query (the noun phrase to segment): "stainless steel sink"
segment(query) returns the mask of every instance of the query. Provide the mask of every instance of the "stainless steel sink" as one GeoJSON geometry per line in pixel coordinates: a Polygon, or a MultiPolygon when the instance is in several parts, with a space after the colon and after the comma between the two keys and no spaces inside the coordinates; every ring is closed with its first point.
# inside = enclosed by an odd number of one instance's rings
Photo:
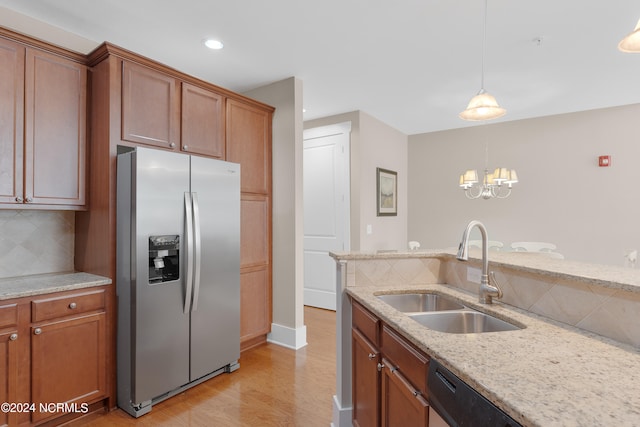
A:
{"type": "Polygon", "coordinates": [[[449,310],[459,310],[465,308],[463,305],[452,299],[438,294],[426,293],[409,293],[407,294],[390,294],[377,296],[380,300],[388,304],[399,311],[406,313],[431,312],[449,310]]]}
{"type": "Polygon", "coordinates": [[[417,314],[410,315],[411,318],[421,324],[435,331],[459,334],[509,331],[522,329],[512,324],[487,314],[468,309],[467,310],[438,312],[417,314]]]}

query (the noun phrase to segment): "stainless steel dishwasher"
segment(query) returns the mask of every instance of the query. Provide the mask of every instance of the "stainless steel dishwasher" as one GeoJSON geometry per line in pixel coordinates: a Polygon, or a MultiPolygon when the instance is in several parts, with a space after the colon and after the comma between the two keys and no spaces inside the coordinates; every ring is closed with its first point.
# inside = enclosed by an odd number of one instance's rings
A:
{"type": "Polygon", "coordinates": [[[452,427],[523,427],[518,423],[436,361],[432,359],[430,362],[428,378],[429,402],[432,408],[452,427]]]}

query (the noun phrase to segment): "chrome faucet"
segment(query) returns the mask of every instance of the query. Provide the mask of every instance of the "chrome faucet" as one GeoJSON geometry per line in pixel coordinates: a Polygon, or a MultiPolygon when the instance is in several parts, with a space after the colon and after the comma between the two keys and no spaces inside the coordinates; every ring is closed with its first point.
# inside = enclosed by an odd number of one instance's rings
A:
{"type": "Polygon", "coordinates": [[[482,263],[483,261],[481,281],[479,292],[479,302],[485,304],[492,304],[492,297],[500,298],[503,296],[502,291],[497,285],[493,272],[489,273],[488,271],[488,240],[486,228],[482,223],[476,220],[472,220],[467,226],[463,234],[461,243],[460,243],[457,255],[457,259],[463,261],[468,261],[468,244],[470,232],[473,227],[477,226],[481,233],[482,239],[482,263]],[[491,275],[491,280],[495,285],[490,284],[489,274],[491,275]]]}

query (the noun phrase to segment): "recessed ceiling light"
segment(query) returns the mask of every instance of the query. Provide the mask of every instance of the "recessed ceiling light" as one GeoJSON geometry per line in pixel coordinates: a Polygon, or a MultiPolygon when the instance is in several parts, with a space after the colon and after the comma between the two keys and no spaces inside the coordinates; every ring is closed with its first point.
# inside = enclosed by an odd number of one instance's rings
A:
{"type": "Polygon", "coordinates": [[[219,50],[223,48],[224,46],[222,42],[218,40],[212,39],[208,39],[203,43],[209,48],[215,50],[219,50]]]}

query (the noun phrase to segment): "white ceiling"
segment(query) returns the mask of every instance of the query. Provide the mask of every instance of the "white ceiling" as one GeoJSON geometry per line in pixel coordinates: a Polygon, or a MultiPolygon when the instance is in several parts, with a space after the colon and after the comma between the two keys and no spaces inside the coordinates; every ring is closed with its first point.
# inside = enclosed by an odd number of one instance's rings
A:
{"type": "MultiPolygon", "coordinates": [[[[483,0],[180,0],[0,0],[0,5],[97,42],[108,41],[231,90],[242,92],[295,75],[304,82],[305,120],[357,110],[361,110],[409,135],[473,125],[458,118],[458,114],[480,87],[482,48],[483,0]],[[207,50],[200,42],[207,37],[221,38],[226,47],[220,51],[207,50]]],[[[623,54],[617,50],[617,42],[634,28],[640,14],[640,2],[634,0],[587,1],[583,0],[488,0],[485,87],[507,111],[504,121],[629,104],[640,103],[640,54],[623,54]]]]}

